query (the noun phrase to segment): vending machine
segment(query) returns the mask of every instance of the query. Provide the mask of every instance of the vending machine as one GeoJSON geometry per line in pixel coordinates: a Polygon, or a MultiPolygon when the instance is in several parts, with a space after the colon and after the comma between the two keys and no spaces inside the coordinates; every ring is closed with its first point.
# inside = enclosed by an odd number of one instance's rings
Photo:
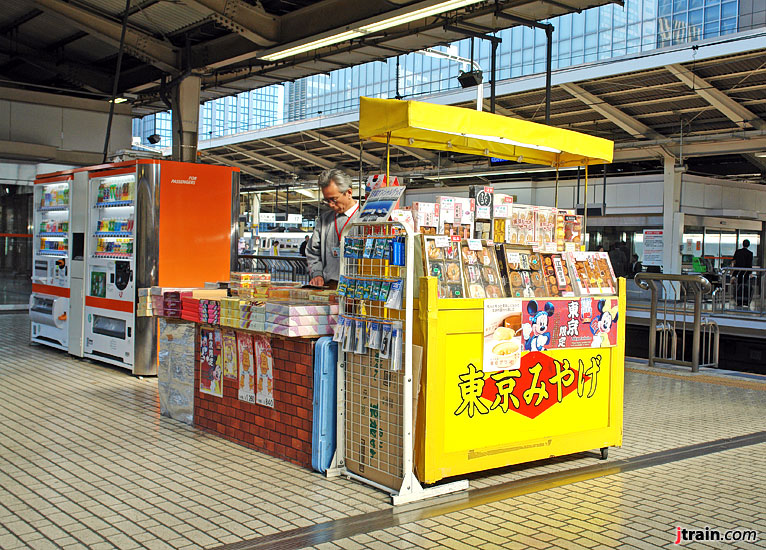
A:
{"type": "Polygon", "coordinates": [[[230,271],[236,268],[237,224],[238,220],[239,170],[228,167],[144,159],[88,169],[88,204],[87,259],[84,276],[83,356],[127,368],[135,375],[152,375],[157,373],[157,323],[155,318],[136,316],[137,289],[154,286],[173,287],[199,287],[206,282],[228,280],[230,271]]]}
{"type": "Polygon", "coordinates": [[[31,341],[68,351],[68,336],[70,285],[71,243],[71,223],[72,209],[70,203],[73,179],[71,174],[44,178],[39,178],[34,181],[33,245],[34,255],[33,259],[32,292],[30,300],[31,341]]]}

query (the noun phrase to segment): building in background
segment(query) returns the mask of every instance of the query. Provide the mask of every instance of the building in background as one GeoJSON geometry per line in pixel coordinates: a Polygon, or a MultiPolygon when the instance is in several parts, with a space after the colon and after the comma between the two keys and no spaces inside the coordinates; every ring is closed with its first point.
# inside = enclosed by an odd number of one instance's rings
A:
{"type": "MultiPolygon", "coordinates": [[[[356,110],[360,96],[410,99],[458,88],[457,74],[465,67],[453,61],[413,53],[301,79],[204,103],[200,115],[200,141],[279,124],[356,110]]],[[[766,27],[766,0],[625,0],[624,7],[611,4],[549,20],[555,26],[551,65],[554,70],[759,28],[766,27]]],[[[497,81],[545,72],[546,33],[527,27],[515,27],[496,33],[503,40],[498,50],[497,81]]],[[[163,138],[158,146],[170,146],[170,114],[166,112],[147,116],[134,122],[134,135],[142,138],[142,144],[147,144],[146,138],[154,132],[163,138]]],[[[489,79],[490,45],[487,41],[466,39],[450,45],[459,56],[477,61],[484,71],[485,82],[489,79]]]]}

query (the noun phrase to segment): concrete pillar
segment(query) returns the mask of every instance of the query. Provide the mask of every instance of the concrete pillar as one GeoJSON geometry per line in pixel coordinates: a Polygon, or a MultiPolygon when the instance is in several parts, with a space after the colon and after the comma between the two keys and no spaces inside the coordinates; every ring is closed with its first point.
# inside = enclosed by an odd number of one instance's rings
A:
{"type": "Polygon", "coordinates": [[[684,214],[680,212],[681,201],[682,175],[683,171],[680,166],[676,166],[675,157],[666,156],[664,163],[663,217],[663,242],[664,246],[663,257],[663,273],[681,274],[681,252],[680,247],[683,241],[684,214]]]}
{"type": "Polygon", "coordinates": [[[186,76],[174,88],[171,96],[172,112],[172,126],[173,136],[172,159],[185,162],[197,162],[197,154],[199,119],[200,90],[201,80],[200,76],[186,76]]]}

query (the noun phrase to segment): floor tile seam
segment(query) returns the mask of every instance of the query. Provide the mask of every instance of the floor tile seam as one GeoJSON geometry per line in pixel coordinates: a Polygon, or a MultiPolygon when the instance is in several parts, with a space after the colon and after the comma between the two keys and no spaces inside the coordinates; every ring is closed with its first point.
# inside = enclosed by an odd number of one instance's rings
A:
{"type": "Polygon", "coordinates": [[[657,372],[629,367],[625,367],[625,371],[629,372],[678,380],[730,387],[740,389],[744,389],[760,391],[766,391],[766,381],[762,382],[743,380],[730,380],[717,376],[701,375],[689,376],[673,373],[657,371],[657,372]]]}
{"type": "MultiPolygon", "coordinates": [[[[364,514],[330,522],[326,526],[318,525],[295,530],[293,535],[289,532],[282,532],[257,539],[222,546],[215,550],[241,550],[261,548],[286,549],[301,548],[299,541],[290,542],[290,538],[294,536],[301,538],[321,536],[321,542],[330,542],[350,537],[342,534],[336,526],[341,526],[345,523],[354,522],[353,528],[358,529],[358,523],[369,525],[370,521],[386,522],[391,523],[386,528],[440,516],[454,512],[449,507],[456,507],[457,511],[488,503],[495,503],[508,497],[502,495],[509,490],[503,487],[493,486],[478,491],[485,492],[490,496],[474,505],[466,505],[466,500],[470,501],[470,490],[468,497],[458,504],[427,503],[422,505],[420,511],[416,508],[413,513],[405,510],[401,513],[391,509],[364,514]]],[[[601,468],[605,473],[593,476],[610,475],[659,466],[688,459],[759,444],[766,442],[766,431],[747,435],[755,437],[755,442],[750,442],[746,439],[723,441],[711,441],[701,444],[689,457],[682,454],[677,458],[669,454],[666,462],[653,463],[667,451],[634,458],[635,468],[615,468],[608,465],[601,468]],[[647,464],[641,464],[641,460],[645,461],[651,459],[647,464]],[[727,444],[739,445],[726,448],[727,444]],[[710,447],[705,450],[704,445],[710,447]]],[[[564,480],[558,486],[581,482],[581,475],[576,472],[593,467],[585,467],[563,472],[564,480]],[[573,481],[566,482],[567,477],[573,478],[573,481]]],[[[536,482],[544,487],[537,489],[533,487],[521,488],[521,497],[550,489],[550,481],[542,480],[536,482]]],[[[528,484],[528,480],[519,480],[521,486],[528,484]]],[[[687,451],[687,447],[668,451],[687,451]]],[[[508,487],[518,482],[508,482],[508,487]]],[[[594,508],[594,513],[598,512],[599,508],[594,508]]]]}

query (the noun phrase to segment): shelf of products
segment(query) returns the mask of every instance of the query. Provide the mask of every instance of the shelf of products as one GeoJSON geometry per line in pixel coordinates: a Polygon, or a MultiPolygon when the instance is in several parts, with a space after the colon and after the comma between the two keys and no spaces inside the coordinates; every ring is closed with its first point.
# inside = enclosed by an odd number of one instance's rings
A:
{"type": "Polygon", "coordinates": [[[38,208],[39,213],[40,212],[65,211],[69,209],[69,206],[70,205],[67,204],[63,205],[56,205],[42,206],[38,208]]]}
{"type": "Polygon", "coordinates": [[[133,176],[124,176],[116,178],[108,182],[104,181],[99,184],[96,206],[101,207],[108,205],[113,205],[126,206],[132,204],[134,187],[133,176]]]}
{"type": "Polygon", "coordinates": [[[67,184],[59,184],[50,187],[46,186],[43,190],[40,199],[40,203],[38,209],[41,211],[68,209],[69,203],[69,189],[67,184]]]}
{"type": "Polygon", "coordinates": [[[134,223],[132,218],[125,219],[105,219],[97,221],[96,232],[99,233],[123,233],[132,234],[133,227],[134,223]]]}
{"type": "Polygon", "coordinates": [[[99,238],[96,245],[95,253],[107,253],[131,256],[133,252],[133,238],[118,238],[115,240],[99,238]]]}
{"type": "Polygon", "coordinates": [[[61,232],[42,232],[38,233],[39,238],[40,237],[59,238],[63,238],[68,236],[68,233],[64,231],[59,231],[61,232]]]}

